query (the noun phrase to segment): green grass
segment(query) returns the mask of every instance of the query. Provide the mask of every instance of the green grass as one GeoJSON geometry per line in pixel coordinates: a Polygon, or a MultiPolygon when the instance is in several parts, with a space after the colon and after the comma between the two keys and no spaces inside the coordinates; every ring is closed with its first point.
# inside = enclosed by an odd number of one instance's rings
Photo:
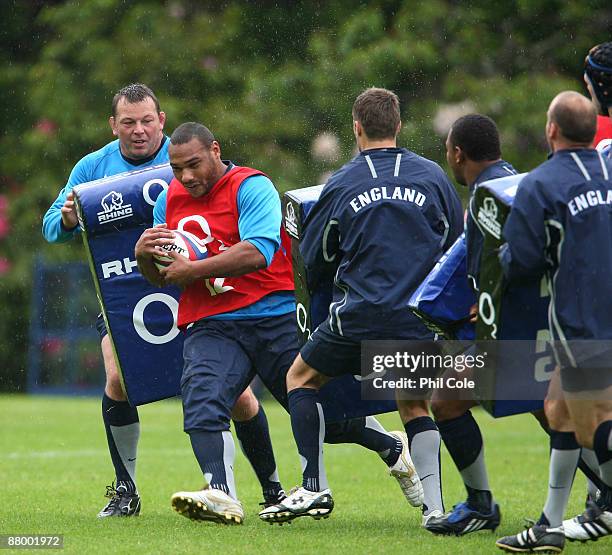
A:
{"type": "MultiPolygon", "coordinates": [[[[0,534],[19,533],[64,534],[66,553],[317,553],[336,552],[356,554],[385,553],[467,554],[496,552],[494,541],[498,536],[519,532],[525,517],[537,518],[545,499],[548,461],[547,439],[533,418],[527,415],[496,420],[481,412],[477,414],[485,437],[491,484],[502,509],[502,524],[496,533],[480,532],[462,538],[434,537],[420,528],[420,513],[408,505],[378,457],[355,445],[326,446],[325,461],[337,508],[329,520],[302,519],[281,527],[261,523],[257,517],[261,492],[250,467],[240,452],[235,464],[238,493],[247,513],[244,526],[226,527],[189,521],[170,510],[169,498],[174,491],[200,488],[203,480],[182,428],[181,405],[173,400],[139,408],[142,427],[138,466],[138,483],[144,506],[140,518],[96,520],[96,513],[105,503],[104,486],[112,480],[111,464],[106,449],[98,399],[1,396],[0,401],[0,534]]],[[[299,482],[299,464],[287,414],[277,405],[269,402],[266,406],[280,472],[286,489],[299,482]]],[[[446,451],[442,455],[445,502],[450,506],[464,497],[463,487],[446,451]]],[[[612,538],[589,544],[569,544],[567,553],[612,553],[612,538]]],[[[577,476],[568,514],[579,513],[586,492],[583,477],[577,476]]],[[[391,414],[380,416],[387,429],[399,428],[399,416],[391,414]]]]}

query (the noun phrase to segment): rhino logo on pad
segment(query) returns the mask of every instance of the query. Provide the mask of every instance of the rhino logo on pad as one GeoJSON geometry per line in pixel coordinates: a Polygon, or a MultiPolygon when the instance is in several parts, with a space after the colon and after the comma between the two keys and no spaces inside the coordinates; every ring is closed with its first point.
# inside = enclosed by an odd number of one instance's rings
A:
{"type": "Polygon", "coordinates": [[[103,211],[97,213],[98,218],[100,225],[121,219],[127,218],[133,215],[133,210],[130,204],[123,204],[123,198],[122,194],[115,191],[111,191],[102,198],[101,204],[103,211]]]}
{"type": "Polygon", "coordinates": [[[489,233],[499,240],[501,238],[502,226],[497,219],[498,215],[498,208],[496,202],[493,198],[489,197],[484,199],[483,205],[478,209],[477,219],[480,225],[486,229],[489,233]]]}
{"type": "Polygon", "coordinates": [[[297,219],[295,211],[293,204],[290,202],[286,205],[285,224],[285,228],[287,232],[295,238],[299,238],[297,219]]]}

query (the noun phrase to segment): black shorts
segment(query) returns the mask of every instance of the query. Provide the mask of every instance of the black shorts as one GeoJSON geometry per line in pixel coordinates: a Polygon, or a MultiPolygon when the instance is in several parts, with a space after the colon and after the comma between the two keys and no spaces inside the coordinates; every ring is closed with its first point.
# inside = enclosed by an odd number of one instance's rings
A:
{"type": "Polygon", "coordinates": [[[361,375],[361,342],[355,342],[338,335],[330,330],[327,321],[318,326],[309,339],[300,350],[300,355],[307,364],[319,372],[329,377],[338,377],[344,375],[361,375]]]}
{"type": "MultiPolygon", "coordinates": [[[[307,342],[301,347],[300,354],[303,360],[310,366],[327,377],[334,378],[346,375],[361,375],[361,361],[362,347],[361,342],[355,342],[338,335],[330,330],[327,320],[317,327],[307,342]]],[[[415,387],[410,390],[403,391],[399,398],[408,399],[423,399],[428,397],[432,387],[425,385],[421,387],[415,387]]],[[[417,377],[436,378],[439,373],[437,369],[421,370],[417,377]]],[[[420,341],[431,342],[426,339],[420,339],[420,341]]],[[[418,338],[411,341],[419,341],[418,338]]]]}
{"type": "Polygon", "coordinates": [[[560,372],[562,390],[571,393],[584,392],[589,391],[596,392],[603,391],[612,386],[612,367],[588,368],[562,366],[560,372]]]}
{"type": "Polygon", "coordinates": [[[282,406],[288,411],[286,375],[298,352],[297,329],[295,311],[284,315],[246,320],[225,320],[203,319],[187,329],[183,348],[184,362],[181,386],[185,431],[224,431],[229,429],[231,412],[239,396],[257,374],[263,383],[282,406]]]}
{"type": "Polygon", "coordinates": [[[100,339],[102,339],[108,334],[108,330],[107,330],[105,321],[101,312],[97,317],[96,324],[96,328],[100,336],[100,339]]]}

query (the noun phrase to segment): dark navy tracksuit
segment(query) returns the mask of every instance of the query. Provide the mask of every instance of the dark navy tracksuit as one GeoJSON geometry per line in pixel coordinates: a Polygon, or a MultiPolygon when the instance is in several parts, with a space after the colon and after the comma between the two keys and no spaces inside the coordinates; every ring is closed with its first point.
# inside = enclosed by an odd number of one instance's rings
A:
{"type": "Polygon", "coordinates": [[[306,362],[324,374],[335,375],[359,372],[359,342],[363,340],[384,339],[426,339],[433,336],[407,307],[408,300],[439,258],[454,242],[462,230],[462,207],[456,191],[441,168],[435,163],[402,148],[384,148],[363,151],[334,174],[324,188],[319,199],[307,217],[300,249],[304,260],[309,288],[314,291],[319,283],[333,280],[333,298],[327,319],[319,326],[300,353],[306,362]]]}
{"type": "MultiPolygon", "coordinates": [[[[602,363],[612,369],[612,360],[605,343],[612,340],[612,162],[593,149],[570,149],[558,151],[524,178],[519,186],[512,209],[504,227],[503,235],[508,244],[501,249],[500,258],[506,275],[511,281],[547,274],[551,296],[549,323],[562,373],[563,388],[581,389],[565,379],[572,374],[563,370],[578,367],[583,369],[602,368],[602,363]]],[[[612,381],[612,370],[599,370],[600,379],[612,381]]]]}

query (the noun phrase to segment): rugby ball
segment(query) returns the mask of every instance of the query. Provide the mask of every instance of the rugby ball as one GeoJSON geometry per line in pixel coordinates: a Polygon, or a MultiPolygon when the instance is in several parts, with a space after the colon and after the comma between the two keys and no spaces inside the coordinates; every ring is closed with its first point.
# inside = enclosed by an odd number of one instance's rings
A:
{"type": "MultiPolygon", "coordinates": [[[[187,232],[176,230],[171,230],[174,235],[174,242],[162,247],[163,251],[174,252],[190,260],[195,261],[207,258],[207,251],[206,246],[193,235],[187,232]]],[[[169,256],[161,254],[153,254],[153,261],[158,270],[160,270],[170,265],[174,259],[169,256]]]]}

